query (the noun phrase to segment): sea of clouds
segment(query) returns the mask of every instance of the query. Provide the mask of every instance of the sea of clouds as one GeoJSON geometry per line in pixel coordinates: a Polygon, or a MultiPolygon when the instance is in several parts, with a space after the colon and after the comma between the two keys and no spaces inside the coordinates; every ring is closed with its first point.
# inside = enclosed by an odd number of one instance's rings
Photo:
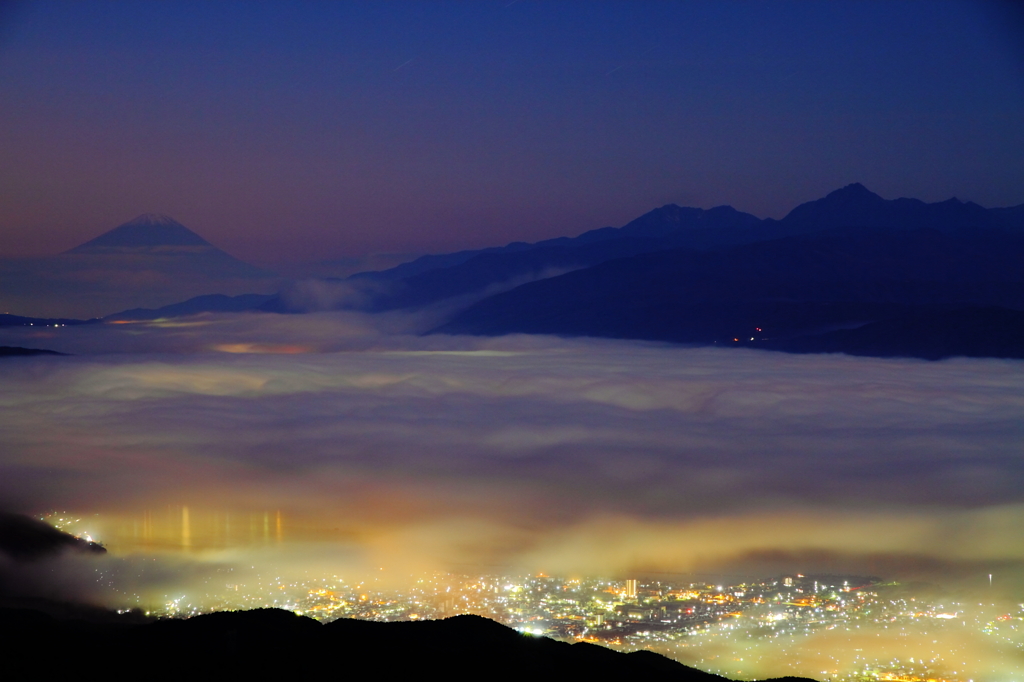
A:
{"type": "MultiPolygon", "coordinates": [[[[940,362],[684,347],[622,341],[524,336],[485,338],[421,335],[440,319],[436,311],[409,316],[349,313],[205,315],[143,323],[0,330],[0,345],[42,347],[73,354],[0,361],[0,508],[31,514],[63,511],[110,548],[107,558],[65,557],[27,567],[0,558],[0,584],[9,593],[123,606],[217,592],[229,575],[232,581],[337,575],[398,586],[424,571],[521,572],[618,577],[660,574],[719,576],[732,581],[797,572],[874,575],[887,579],[931,581],[986,601],[1018,598],[1024,587],[1024,362],[956,358],[940,362]]],[[[898,636],[879,627],[858,634],[826,631],[787,642],[764,641],[746,671],[763,676],[856,665],[863,655],[959,657],[994,680],[1015,679],[1021,655],[975,633],[944,639],[898,636]]],[[[693,665],[736,656],[724,640],[665,652],[693,665]]]]}
{"type": "Polygon", "coordinates": [[[367,564],[414,569],[473,564],[559,572],[621,575],[642,570],[759,572],[788,570],[970,576],[1012,572],[1024,559],[1024,362],[956,359],[939,362],[682,347],[619,341],[533,337],[479,338],[417,335],[434,321],[423,317],[323,313],[206,315],[154,323],[4,330],[0,345],[42,346],[76,355],[3,360],[0,396],[0,498],[8,509],[30,512],[61,509],[119,519],[187,505],[194,520],[216,513],[282,513],[287,538],[327,543],[367,564]]]}

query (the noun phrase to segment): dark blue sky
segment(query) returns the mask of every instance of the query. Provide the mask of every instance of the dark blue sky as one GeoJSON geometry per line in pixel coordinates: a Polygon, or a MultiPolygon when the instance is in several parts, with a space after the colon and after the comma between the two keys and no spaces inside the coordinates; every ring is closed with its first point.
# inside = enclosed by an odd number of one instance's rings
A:
{"type": "Polygon", "coordinates": [[[991,206],[1024,203],[1024,59],[1019,12],[1008,5],[958,2],[500,2],[230,3],[34,3],[6,5],[0,15],[0,256],[63,251],[143,212],[166,212],[237,256],[264,263],[380,252],[439,251],[550,237],[621,223],[666,202],[709,208],[725,202],[760,216],[780,217],[795,205],[857,180],[887,198],[913,196],[934,202],[953,196],[991,206]]]}

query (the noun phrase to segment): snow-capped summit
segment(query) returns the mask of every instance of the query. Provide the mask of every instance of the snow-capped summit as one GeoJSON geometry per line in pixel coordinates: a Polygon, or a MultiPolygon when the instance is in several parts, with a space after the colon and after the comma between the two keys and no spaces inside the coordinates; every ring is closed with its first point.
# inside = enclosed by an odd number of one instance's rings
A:
{"type": "Polygon", "coordinates": [[[176,220],[164,214],[154,213],[143,213],[124,224],[127,225],[143,225],[147,226],[158,225],[181,225],[176,220]]]}
{"type": "Polygon", "coordinates": [[[163,214],[145,213],[69,251],[74,254],[87,253],[113,248],[164,247],[193,247],[198,246],[213,247],[207,241],[172,218],[163,214]]]}

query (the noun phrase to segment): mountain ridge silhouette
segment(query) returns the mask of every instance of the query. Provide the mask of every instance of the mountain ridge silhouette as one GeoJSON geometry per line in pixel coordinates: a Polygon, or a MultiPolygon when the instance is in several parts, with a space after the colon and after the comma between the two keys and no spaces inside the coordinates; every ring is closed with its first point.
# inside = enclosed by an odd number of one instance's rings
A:
{"type": "MultiPolygon", "coordinates": [[[[313,619],[276,609],[213,613],[185,619],[166,619],[142,624],[61,620],[34,610],[0,608],[0,633],[5,637],[7,669],[29,668],[45,664],[81,662],[82,652],[88,652],[89,660],[116,663],[116,670],[137,670],[187,654],[188,660],[200,664],[204,675],[255,675],[312,673],[323,667],[322,655],[351,667],[356,662],[363,673],[394,678],[423,674],[424,670],[436,670],[448,679],[474,679],[517,680],[540,674],[546,678],[588,676],[597,679],[619,676],[653,675],[683,682],[725,682],[728,678],[691,668],[648,650],[624,653],[587,643],[569,643],[523,634],[482,616],[460,615],[441,620],[385,622],[340,619],[322,625],[313,619]]],[[[815,682],[806,678],[773,678],[773,682],[815,682]]]]}

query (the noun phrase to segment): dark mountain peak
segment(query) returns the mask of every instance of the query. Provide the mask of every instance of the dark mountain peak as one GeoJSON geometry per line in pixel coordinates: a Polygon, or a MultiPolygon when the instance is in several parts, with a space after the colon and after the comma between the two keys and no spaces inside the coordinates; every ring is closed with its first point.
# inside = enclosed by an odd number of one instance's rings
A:
{"type": "Polygon", "coordinates": [[[880,196],[867,189],[863,184],[855,182],[833,191],[824,197],[822,201],[844,202],[855,201],[861,202],[866,200],[875,202],[884,201],[880,196]]]}
{"type": "Polygon", "coordinates": [[[760,221],[756,217],[741,212],[728,205],[718,206],[708,210],[692,207],[684,207],[673,204],[666,204],[641,216],[622,227],[619,231],[624,236],[662,237],[681,230],[695,228],[749,226],[760,221]]]}
{"type": "Polygon", "coordinates": [[[929,205],[914,199],[899,199],[888,202],[859,183],[853,183],[832,192],[822,198],[799,205],[780,221],[786,225],[791,234],[844,227],[881,228],[917,228],[933,226],[938,218],[954,211],[957,206],[946,203],[929,205]]]}
{"type": "Polygon", "coordinates": [[[903,198],[887,201],[857,182],[832,192],[823,198],[802,204],[794,209],[781,221],[790,234],[845,227],[880,229],[938,229],[943,231],[996,226],[1000,219],[1010,228],[1018,217],[1008,213],[998,215],[972,202],[964,202],[954,197],[941,202],[927,203],[917,199],[903,198]]]}
{"type": "Polygon", "coordinates": [[[696,213],[702,211],[702,209],[687,207],[683,207],[673,203],[668,203],[650,211],[629,222],[625,227],[641,221],[649,220],[655,218],[659,219],[677,221],[683,215],[696,213]]]}
{"type": "Polygon", "coordinates": [[[211,246],[207,241],[172,218],[161,214],[145,213],[73,249],[69,253],[88,253],[97,249],[118,248],[203,246],[207,247],[211,246]]]}
{"type": "Polygon", "coordinates": [[[867,214],[873,214],[886,204],[885,200],[859,183],[853,183],[831,192],[823,198],[801,204],[792,210],[782,221],[792,223],[832,223],[836,220],[862,219],[867,214]]]}
{"type": "Polygon", "coordinates": [[[705,213],[712,215],[729,215],[739,213],[739,211],[730,205],[726,204],[724,205],[716,206],[706,210],[705,213]]]}

